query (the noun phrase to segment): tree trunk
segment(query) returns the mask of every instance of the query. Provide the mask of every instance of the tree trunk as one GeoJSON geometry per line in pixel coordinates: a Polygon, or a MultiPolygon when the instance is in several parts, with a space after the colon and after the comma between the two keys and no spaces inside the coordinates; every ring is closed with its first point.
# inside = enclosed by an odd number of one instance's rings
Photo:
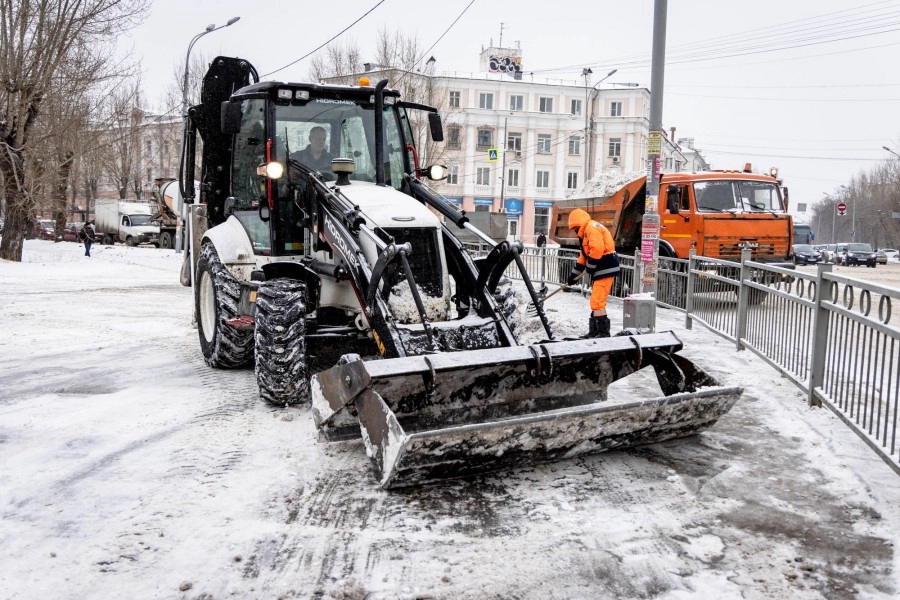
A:
{"type": "Polygon", "coordinates": [[[34,208],[25,193],[20,190],[16,182],[20,179],[23,172],[23,164],[21,154],[7,146],[7,151],[0,154],[0,170],[4,184],[4,193],[6,200],[6,209],[2,239],[0,239],[0,259],[21,262],[24,240],[28,226],[34,215],[34,208]]]}

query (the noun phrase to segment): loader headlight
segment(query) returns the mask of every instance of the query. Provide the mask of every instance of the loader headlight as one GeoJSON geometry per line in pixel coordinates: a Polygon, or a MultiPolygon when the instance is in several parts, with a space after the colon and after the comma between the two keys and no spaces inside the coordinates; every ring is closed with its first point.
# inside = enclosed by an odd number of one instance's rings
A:
{"type": "Polygon", "coordinates": [[[432,165],[421,170],[421,173],[427,177],[432,180],[438,181],[442,180],[446,178],[448,174],[448,170],[446,166],[438,164],[432,165]]]}
{"type": "Polygon", "coordinates": [[[273,161],[265,164],[259,165],[257,172],[257,176],[264,176],[270,179],[280,179],[284,173],[284,167],[281,163],[273,161]]]}

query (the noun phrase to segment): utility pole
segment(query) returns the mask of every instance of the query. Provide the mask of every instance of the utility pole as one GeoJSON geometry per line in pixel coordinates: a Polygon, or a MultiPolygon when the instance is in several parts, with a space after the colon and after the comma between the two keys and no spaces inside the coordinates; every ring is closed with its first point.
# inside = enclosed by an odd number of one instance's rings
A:
{"type": "MultiPolygon", "coordinates": [[[[667,7],[667,0],[654,0],[654,15],[651,78],[651,98],[648,149],[648,178],[646,187],[647,191],[642,226],[641,259],[643,273],[641,279],[641,290],[645,293],[656,293],[660,220],[658,211],[660,159],[662,144],[662,119],[667,7]]],[[[655,329],[655,300],[654,302],[651,329],[655,329]]]]}

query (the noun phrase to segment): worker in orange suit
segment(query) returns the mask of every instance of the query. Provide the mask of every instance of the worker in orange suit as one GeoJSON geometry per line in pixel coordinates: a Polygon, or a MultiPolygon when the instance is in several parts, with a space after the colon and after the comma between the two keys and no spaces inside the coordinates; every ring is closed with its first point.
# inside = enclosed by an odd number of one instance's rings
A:
{"type": "Polygon", "coordinates": [[[589,334],[585,337],[610,337],[610,321],[607,315],[606,303],[616,276],[619,272],[619,262],[612,236],[605,226],[591,219],[588,213],[581,209],[575,209],[570,214],[568,220],[568,228],[575,232],[580,241],[581,251],[576,264],[568,277],[568,285],[574,284],[580,275],[586,271],[592,282],[592,291],[590,301],[591,315],[589,321],[589,334]]]}

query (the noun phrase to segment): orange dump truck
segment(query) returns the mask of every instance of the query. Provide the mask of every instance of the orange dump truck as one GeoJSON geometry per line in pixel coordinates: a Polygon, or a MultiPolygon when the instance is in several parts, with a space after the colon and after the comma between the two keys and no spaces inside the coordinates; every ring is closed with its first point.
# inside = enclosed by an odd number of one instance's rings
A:
{"type": "MultiPolygon", "coordinates": [[[[661,175],[658,208],[660,223],[659,255],[665,257],[688,258],[692,245],[697,255],[736,261],[740,259],[742,249],[748,242],[752,250],[752,260],[762,262],[788,262],[793,238],[792,218],[787,212],[787,191],[773,175],[750,173],[749,165],[744,171],[724,171],[665,173],[661,175]]],[[[575,198],[558,202],[554,210],[553,237],[562,247],[579,248],[579,241],[567,227],[568,215],[575,208],[582,208],[609,229],[621,254],[632,254],[640,245],[642,220],[645,208],[646,178],[642,177],[626,184],[609,196],[575,198]]]]}

